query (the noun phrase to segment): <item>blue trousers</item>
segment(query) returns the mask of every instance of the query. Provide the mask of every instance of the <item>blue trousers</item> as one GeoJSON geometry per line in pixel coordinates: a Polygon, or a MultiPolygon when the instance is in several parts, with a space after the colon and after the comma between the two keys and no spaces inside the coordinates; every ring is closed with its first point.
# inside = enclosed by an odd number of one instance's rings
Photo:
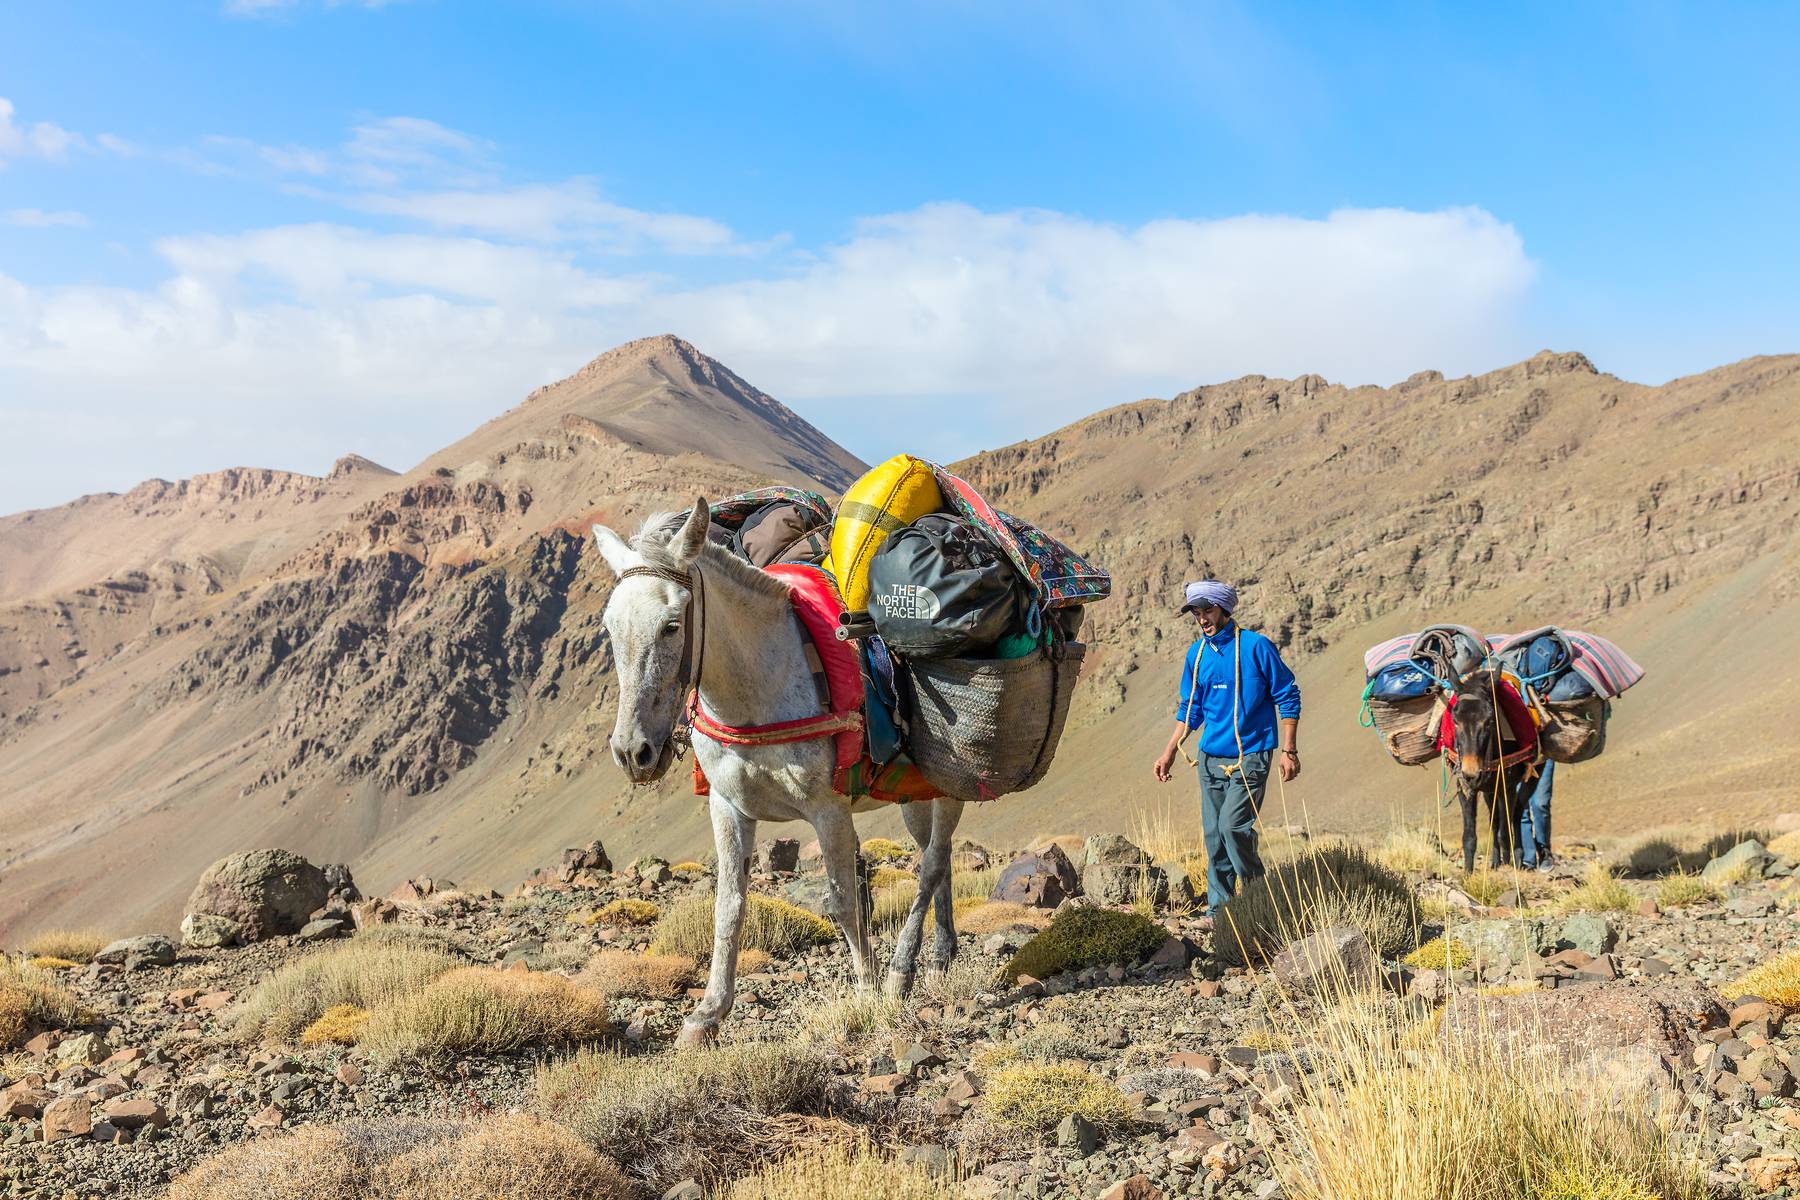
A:
{"type": "Polygon", "coordinates": [[[1273,751],[1244,753],[1241,773],[1237,756],[1217,757],[1203,754],[1198,768],[1204,839],[1208,862],[1207,910],[1213,915],[1236,894],[1238,885],[1251,883],[1265,874],[1259,852],[1257,823],[1273,751]]]}
{"type": "Polygon", "coordinates": [[[1550,857],[1551,820],[1554,762],[1547,761],[1542,764],[1534,789],[1518,810],[1518,838],[1521,865],[1526,868],[1535,867],[1539,861],[1550,857]]]}

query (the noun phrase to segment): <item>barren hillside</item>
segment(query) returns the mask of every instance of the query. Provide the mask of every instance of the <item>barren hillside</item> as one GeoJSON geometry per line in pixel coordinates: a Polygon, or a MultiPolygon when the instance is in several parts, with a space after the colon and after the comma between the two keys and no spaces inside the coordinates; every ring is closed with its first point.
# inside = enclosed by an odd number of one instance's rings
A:
{"type": "MultiPolygon", "coordinates": [[[[705,815],[678,770],[654,790],[629,790],[604,756],[613,707],[608,650],[598,622],[611,579],[584,546],[593,519],[631,528],[647,512],[781,478],[837,489],[861,464],[776,402],[677,339],[658,337],[615,349],[401,476],[357,462],[325,479],[239,471],[0,520],[9,605],[0,616],[0,935],[49,923],[147,921],[171,926],[191,880],[215,857],[253,845],[283,845],[319,861],[348,861],[375,892],[419,873],[505,888],[564,846],[589,841],[687,853],[707,839],[705,815]]],[[[1426,372],[1390,389],[1254,377],[1119,407],[959,466],[999,504],[1063,534],[1114,572],[1115,597],[1094,609],[1088,675],[1056,768],[1040,790],[970,813],[969,835],[1022,841],[1021,833],[1129,828],[1134,810],[1165,803],[1194,820],[1191,784],[1152,785],[1147,764],[1165,735],[1184,629],[1170,611],[1181,580],[1212,572],[1239,582],[1246,619],[1286,647],[1306,694],[1304,778],[1286,793],[1287,819],[1343,827],[1432,818],[1437,773],[1391,766],[1355,719],[1364,645],[1437,618],[1504,630],[1553,620],[1613,635],[1652,672],[1620,705],[1607,756],[1563,775],[1558,832],[1639,826],[1670,815],[1758,815],[1790,806],[1800,756],[1782,732],[1800,713],[1793,682],[1800,464],[1791,418],[1800,410],[1800,358],[1757,359],[1652,389],[1598,373],[1581,355],[1550,355],[1461,381],[1426,372]]]]}

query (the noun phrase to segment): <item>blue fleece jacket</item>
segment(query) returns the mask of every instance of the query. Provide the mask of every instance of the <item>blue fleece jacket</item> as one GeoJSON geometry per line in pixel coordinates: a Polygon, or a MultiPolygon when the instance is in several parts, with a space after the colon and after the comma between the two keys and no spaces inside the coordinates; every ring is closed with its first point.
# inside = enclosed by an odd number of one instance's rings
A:
{"type": "Polygon", "coordinates": [[[1216,757],[1235,757],[1239,752],[1239,737],[1243,753],[1273,750],[1278,744],[1278,718],[1299,718],[1302,696],[1293,675],[1268,637],[1230,623],[1213,635],[1196,640],[1188,649],[1181,674],[1177,718],[1190,729],[1204,727],[1199,746],[1204,753],[1216,757]],[[1234,663],[1240,662],[1241,694],[1234,731],[1233,709],[1240,690],[1234,675],[1234,663]]]}

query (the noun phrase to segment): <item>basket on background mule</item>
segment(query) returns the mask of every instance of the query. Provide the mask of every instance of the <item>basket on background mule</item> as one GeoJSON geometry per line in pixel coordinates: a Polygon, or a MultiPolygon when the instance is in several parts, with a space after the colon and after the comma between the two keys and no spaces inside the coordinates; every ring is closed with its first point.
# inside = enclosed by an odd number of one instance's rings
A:
{"type": "Polygon", "coordinates": [[[1547,759],[1560,763],[1578,763],[1597,757],[1604,750],[1606,726],[1610,713],[1610,702],[1602,696],[1590,696],[1577,699],[1560,701],[1545,700],[1540,702],[1545,718],[1538,732],[1541,749],[1547,759]]]}
{"type": "Polygon", "coordinates": [[[1086,646],[1066,641],[1058,651],[1041,649],[1023,657],[1011,659],[909,659],[904,665],[911,684],[909,755],[926,779],[949,797],[967,801],[989,800],[1034,786],[1048,770],[1062,735],[1086,646]]]}
{"type": "Polygon", "coordinates": [[[1372,722],[1381,735],[1384,745],[1391,757],[1401,765],[1421,765],[1439,757],[1438,739],[1444,708],[1443,700],[1435,693],[1392,701],[1371,697],[1367,703],[1372,722]]]}

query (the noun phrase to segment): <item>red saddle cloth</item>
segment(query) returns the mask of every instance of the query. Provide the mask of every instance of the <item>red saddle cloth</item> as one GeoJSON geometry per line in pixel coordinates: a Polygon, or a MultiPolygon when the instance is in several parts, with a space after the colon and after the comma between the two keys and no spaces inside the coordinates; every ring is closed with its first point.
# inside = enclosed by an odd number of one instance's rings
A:
{"type": "MultiPolygon", "coordinates": [[[[767,726],[739,727],[722,726],[704,713],[695,694],[689,698],[689,712],[696,732],[731,745],[771,745],[832,736],[835,750],[834,791],[851,798],[869,796],[889,802],[908,802],[941,797],[909,761],[878,767],[868,758],[863,716],[864,690],[858,650],[852,643],[837,639],[838,615],[843,605],[831,576],[820,568],[805,563],[781,563],[763,569],[789,583],[792,605],[809,637],[808,659],[819,687],[822,714],[767,726]]],[[[696,795],[710,795],[710,786],[696,759],[694,766],[696,795]]]]}
{"type": "MultiPolygon", "coordinates": [[[[1502,744],[1513,744],[1515,749],[1504,754],[1500,765],[1506,767],[1535,760],[1538,735],[1536,723],[1529,709],[1515,688],[1502,679],[1497,686],[1498,707],[1500,711],[1502,744]]],[[[1438,746],[1452,764],[1456,764],[1454,711],[1446,706],[1440,725],[1438,746]]]]}

